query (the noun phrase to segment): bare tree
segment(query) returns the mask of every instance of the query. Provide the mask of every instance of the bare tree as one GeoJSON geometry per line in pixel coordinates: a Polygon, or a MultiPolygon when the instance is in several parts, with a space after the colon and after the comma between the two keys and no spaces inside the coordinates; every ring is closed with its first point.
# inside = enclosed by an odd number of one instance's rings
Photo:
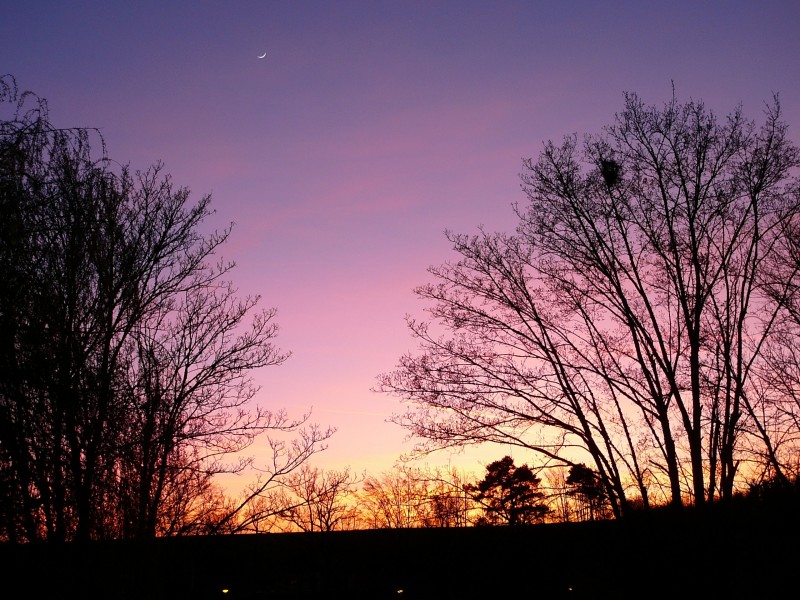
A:
{"type": "Polygon", "coordinates": [[[438,282],[416,288],[417,295],[431,302],[431,321],[407,320],[411,332],[420,342],[420,353],[402,357],[397,371],[380,376],[378,389],[405,398],[410,408],[394,419],[420,439],[419,452],[490,441],[533,449],[552,466],[592,463],[617,517],[627,511],[631,496],[645,506],[663,499],[677,506],[732,497],[742,459],[755,457],[754,448],[768,448],[779,424],[755,404],[755,370],[798,279],[797,265],[786,261],[785,236],[797,213],[800,194],[792,172],[800,163],[796,147],[789,142],[777,99],[767,107],[764,125],[757,127],[737,110],[720,120],[700,102],[679,103],[674,97],[662,108],[647,106],[635,94],[626,94],[624,109],[600,136],[586,136],[582,150],[575,135],[558,145],[548,141],[537,161],[525,160],[522,181],[528,204],[515,207],[520,222],[516,234],[447,235],[460,259],[429,270],[438,282]]]}
{"type": "Polygon", "coordinates": [[[376,476],[366,476],[359,495],[359,504],[363,528],[454,527],[467,527],[478,508],[471,494],[471,482],[467,475],[456,470],[417,468],[401,463],[392,470],[376,476]]]}
{"type": "Polygon", "coordinates": [[[763,351],[763,360],[755,363],[753,369],[757,385],[751,388],[744,404],[752,423],[750,431],[761,443],[751,445],[751,451],[754,455],[753,461],[761,468],[750,477],[749,484],[787,486],[800,475],[800,464],[798,460],[800,453],[800,355],[797,349],[800,342],[800,290],[791,275],[800,267],[800,224],[796,215],[788,224],[783,239],[783,254],[787,260],[774,262],[766,280],[766,287],[785,310],[778,317],[773,336],[766,340],[763,351]]]}
{"type": "Polygon", "coordinates": [[[284,480],[283,508],[280,513],[283,520],[303,531],[332,531],[351,524],[354,520],[356,509],[352,496],[359,479],[349,468],[325,471],[305,465],[284,480]]]}
{"type": "Polygon", "coordinates": [[[428,487],[425,480],[416,469],[405,466],[398,466],[393,471],[385,472],[378,476],[367,476],[362,485],[360,505],[367,528],[407,528],[424,526],[429,508],[428,503],[428,487]]]}
{"type": "Polygon", "coordinates": [[[423,471],[423,477],[427,484],[427,492],[429,508],[424,525],[432,527],[465,527],[471,524],[473,515],[477,510],[476,504],[470,492],[472,488],[470,476],[455,469],[435,469],[431,471],[423,471]]]}
{"type": "Polygon", "coordinates": [[[271,453],[270,463],[266,465],[262,464],[251,466],[256,474],[255,478],[236,499],[231,499],[228,508],[220,518],[215,527],[209,529],[208,533],[236,533],[254,531],[273,526],[286,508],[281,492],[284,486],[285,479],[302,467],[316,453],[326,449],[326,442],[336,430],[332,428],[322,429],[317,424],[306,425],[310,414],[303,415],[302,419],[291,421],[283,410],[275,414],[274,429],[285,435],[271,435],[267,438],[271,453]]]}
{"type": "Polygon", "coordinates": [[[562,467],[555,467],[543,472],[547,485],[544,489],[552,520],[559,522],[570,522],[578,520],[575,507],[570,493],[572,488],[567,482],[566,468],[562,467]]]}
{"type": "MultiPolygon", "coordinates": [[[[234,266],[217,257],[231,230],[200,233],[211,212],[209,195],[192,204],[187,189],[174,186],[159,164],[139,173],[92,154],[92,142],[104,141],[89,129],[57,129],[48,120],[46,102],[29,93],[18,94],[13,77],[0,78],[0,109],[12,105],[13,115],[0,123],[0,277],[5,282],[0,291],[0,462],[10,477],[0,478],[9,496],[3,507],[1,528],[9,539],[78,539],[143,536],[182,530],[195,512],[193,494],[205,494],[213,474],[244,469],[250,462],[225,460],[247,448],[261,433],[299,431],[307,418],[289,419],[285,413],[251,406],[256,390],[249,376],[254,369],[282,363],[288,355],[275,348],[275,309],[257,310],[258,298],[239,298],[227,278],[234,266]]],[[[298,438],[293,452],[276,452],[289,458],[270,475],[281,476],[319,449],[329,433],[313,427],[298,438]]]]}

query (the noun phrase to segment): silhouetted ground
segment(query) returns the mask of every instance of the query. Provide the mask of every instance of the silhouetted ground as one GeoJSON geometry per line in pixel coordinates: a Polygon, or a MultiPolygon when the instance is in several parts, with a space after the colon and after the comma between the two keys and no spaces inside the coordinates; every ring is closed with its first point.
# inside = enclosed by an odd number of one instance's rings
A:
{"type": "Polygon", "coordinates": [[[630,521],[491,528],[384,530],[307,534],[276,534],[167,539],[144,542],[107,542],[87,544],[0,546],[3,576],[0,598],[233,598],[374,598],[641,598],[757,598],[794,596],[799,555],[798,546],[799,518],[794,509],[699,516],[690,512],[678,516],[668,513],[630,521]]]}

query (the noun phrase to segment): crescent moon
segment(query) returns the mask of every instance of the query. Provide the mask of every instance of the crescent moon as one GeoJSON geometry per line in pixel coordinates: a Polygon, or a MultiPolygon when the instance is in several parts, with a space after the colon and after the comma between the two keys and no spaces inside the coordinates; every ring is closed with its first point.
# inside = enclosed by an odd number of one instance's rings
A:
{"type": "Polygon", "coordinates": [[[262,59],[266,57],[267,53],[265,51],[264,54],[257,57],[260,59],[262,59]]]}

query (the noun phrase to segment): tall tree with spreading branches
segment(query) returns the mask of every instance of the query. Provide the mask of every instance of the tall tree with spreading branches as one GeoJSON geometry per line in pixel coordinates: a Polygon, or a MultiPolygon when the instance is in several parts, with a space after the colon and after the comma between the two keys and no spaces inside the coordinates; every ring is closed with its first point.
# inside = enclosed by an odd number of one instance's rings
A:
{"type": "Polygon", "coordinates": [[[646,105],[636,94],[625,94],[624,110],[598,135],[568,136],[560,143],[547,142],[538,158],[523,161],[522,185],[527,201],[514,206],[519,222],[515,234],[480,232],[475,236],[447,232],[458,259],[429,269],[436,281],[415,290],[429,305],[430,320],[408,319],[409,329],[420,345],[419,351],[402,357],[396,370],[379,376],[378,390],[402,397],[409,409],[394,418],[420,441],[418,451],[491,442],[531,449],[553,466],[589,464],[603,485],[615,515],[624,515],[633,496],[646,507],[654,500],[678,506],[730,499],[739,485],[760,472],[785,473],[797,452],[797,411],[789,379],[770,369],[767,348],[774,356],[799,329],[793,316],[800,273],[795,248],[800,192],[796,171],[800,155],[788,136],[777,97],[767,105],[761,125],[745,118],[739,108],[721,118],[699,101],[680,102],[673,96],[663,107],[646,105]]]}
{"type": "MultiPolygon", "coordinates": [[[[104,140],[92,129],[59,129],[49,122],[46,102],[31,93],[19,93],[13,77],[0,77],[0,108],[12,112],[0,122],[0,350],[0,483],[3,489],[0,536],[12,540],[58,540],[152,536],[192,520],[192,499],[202,496],[214,474],[243,469],[249,461],[227,460],[251,445],[257,436],[268,431],[297,431],[305,418],[292,420],[281,410],[271,411],[251,405],[256,391],[251,376],[253,370],[281,364],[289,356],[273,345],[277,331],[274,309],[258,309],[259,298],[239,298],[228,279],[234,265],[218,258],[231,230],[201,233],[211,212],[209,195],[192,204],[187,188],[177,188],[158,163],[145,171],[133,171],[106,158],[104,140]],[[98,143],[103,151],[97,157],[92,150],[98,143]]],[[[291,452],[275,446],[277,464],[271,475],[293,468],[318,449],[331,432],[312,427],[291,452]]]]}

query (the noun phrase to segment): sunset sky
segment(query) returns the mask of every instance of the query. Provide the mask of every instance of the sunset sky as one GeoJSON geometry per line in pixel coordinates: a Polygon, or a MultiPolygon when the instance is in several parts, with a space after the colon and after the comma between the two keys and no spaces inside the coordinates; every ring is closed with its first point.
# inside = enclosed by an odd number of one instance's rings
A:
{"type": "MultiPolygon", "coordinates": [[[[392,370],[401,354],[415,349],[403,316],[424,314],[411,289],[429,280],[426,267],[454,258],[442,231],[513,230],[512,203],[524,200],[519,181],[522,159],[537,156],[545,140],[598,131],[623,108],[623,91],[637,92],[647,103],[663,104],[674,91],[680,100],[699,99],[722,115],[741,104],[746,115],[760,121],[765,102],[778,92],[792,139],[800,143],[800,1],[698,1],[356,2],[88,2],[3,1],[0,12],[0,73],[14,74],[19,85],[47,99],[55,125],[100,127],[112,159],[142,169],[161,159],[176,183],[191,188],[194,199],[212,193],[216,227],[236,223],[223,255],[238,264],[232,275],[242,294],[261,294],[263,306],[278,308],[279,346],[293,354],[286,364],[259,372],[259,404],[299,414],[313,406],[313,421],[338,428],[327,451],[313,459],[316,466],[381,472],[411,448],[402,430],[385,419],[403,408],[397,399],[371,392],[379,373],[392,370]]],[[[481,455],[429,457],[429,464],[481,465],[510,451],[493,447],[481,455]]],[[[536,459],[515,451],[519,463],[536,459]]]]}

